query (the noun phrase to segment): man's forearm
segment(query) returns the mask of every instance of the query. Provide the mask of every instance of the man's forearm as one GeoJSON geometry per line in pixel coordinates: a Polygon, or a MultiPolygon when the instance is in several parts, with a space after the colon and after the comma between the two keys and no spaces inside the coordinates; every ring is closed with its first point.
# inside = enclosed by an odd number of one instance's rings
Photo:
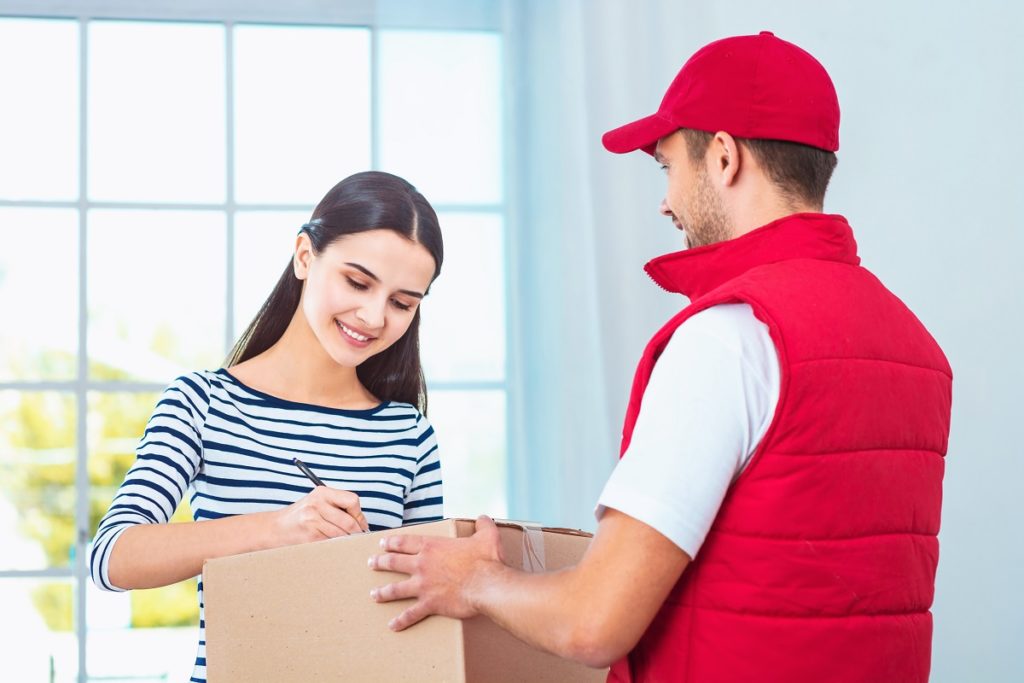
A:
{"type": "Polygon", "coordinates": [[[497,624],[528,644],[561,657],[575,660],[596,667],[604,667],[627,652],[632,643],[621,643],[607,616],[608,609],[603,606],[596,591],[588,595],[588,582],[577,567],[546,573],[532,574],[493,562],[480,570],[470,584],[471,600],[477,609],[497,624]]]}
{"type": "Polygon", "coordinates": [[[607,509],[588,551],[576,566],[554,572],[532,574],[509,568],[502,561],[499,529],[489,517],[479,517],[472,537],[454,539],[398,535],[385,537],[380,544],[385,553],[369,558],[370,569],[406,574],[409,578],[373,589],[370,596],[379,603],[412,598],[416,601],[388,623],[390,629],[402,631],[434,613],[462,619],[482,614],[530,645],[596,667],[607,666],[629,652],[637,643],[688,564],[688,555],[656,530],[613,509],[607,509]]]}

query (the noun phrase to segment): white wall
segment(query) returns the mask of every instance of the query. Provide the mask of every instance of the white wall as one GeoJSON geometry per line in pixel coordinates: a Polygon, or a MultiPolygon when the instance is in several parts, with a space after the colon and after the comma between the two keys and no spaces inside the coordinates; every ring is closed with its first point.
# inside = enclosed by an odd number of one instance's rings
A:
{"type": "MultiPolygon", "coordinates": [[[[572,259],[593,258],[590,276],[582,270],[596,297],[577,317],[568,344],[580,344],[581,330],[601,339],[587,352],[598,354],[600,367],[589,373],[564,368],[558,382],[563,402],[599,381],[601,391],[586,391],[591,421],[608,421],[611,435],[576,452],[561,434],[560,455],[589,476],[577,480],[562,467],[558,501],[533,500],[531,511],[577,520],[588,515],[601,480],[614,461],[614,446],[634,365],[650,332],[685,301],[662,293],[639,271],[646,259],[677,247],[675,230],[655,212],[664,181],[643,153],[619,158],[600,149],[600,132],[655,110],[666,86],[686,58],[701,45],[719,37],[770,30],[816,54],[834,78],[842,109],[840,162],[825,209],[846,215],[855,229],[864,263],[915,311],[945,349],[954,370],[954,416],[947,465],[936,601],[933,682],[1024,681],[1024,593],[1021,589],[1024,458],[1015,433],[1022,420],[1024,321],[1022,261],[1024,250],[1024,12],[1020,3],[979,0],[972,2],[898,2],[717,0],[713,2],[564,1],[557,3],[524,1],[513,46],[533,56],[519,105],[532,124],[516,141],[524,174],[547,173],[540,195],[525,174],[518,188],[527,215],[556,230],[558,221],[584,220],[593,230],[583,254],[562,251],[552,259],[573,270],[572,259]]],[[[548,290],[548,305],[570,310],[570,303],[548,290]]],[[[543,307],[543,297],[535,292],[527,301],[543,307]]]]}

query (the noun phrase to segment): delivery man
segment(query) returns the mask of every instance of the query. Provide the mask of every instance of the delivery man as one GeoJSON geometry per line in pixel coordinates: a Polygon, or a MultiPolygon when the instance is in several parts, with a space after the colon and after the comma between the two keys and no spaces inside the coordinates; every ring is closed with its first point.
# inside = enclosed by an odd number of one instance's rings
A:
{"type": "Polygon", "coordinates": [[[410,578],[375,589],[374,600],[416,599],[390,626],[401,631],[433,613],[464,619],[481,613],[536,647],[598,667],[611,666],[610,681],[731,681],[916,683],[928,680],[942,482],[951,403],[951,370],[941,350],[913,313],[861,265],[851,229],[844,217],[820,213],[838,148],[839,104],[830,76],[809,53],[767,32],[715,41],[691,56],[669,87],[657,112],[606,134],[602,142],[611,152],[647,151],[663,166],[668,182],[661,210],[684,233],[689,249],[655,258],[645,268],[658,285],[691,301],[652,338],[639,363],[625,420],[620,460],[599,500],[597,534],[579,564],[563,571],[531,574],[503,565],[495,524],[481,516],[470,539],[388,537],[370,567],[406,573],[410,578]]]}

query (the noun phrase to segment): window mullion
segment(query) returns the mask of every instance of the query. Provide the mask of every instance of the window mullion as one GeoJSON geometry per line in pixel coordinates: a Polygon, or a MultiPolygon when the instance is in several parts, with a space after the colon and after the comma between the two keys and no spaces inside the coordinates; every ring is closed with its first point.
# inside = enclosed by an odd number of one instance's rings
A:
{"type": "Polygon", "coordinates": [[[89,494],[87,436],[88,330],[88,228],[88,176],[87,172],[88,164],[88,20],[81,16],[79,26],[79,232],[78,352],[76,391],[76,464],[75,483],[76,517],[75,556],[73,570],[75,632],[78,644],[78,683],[88,681],[87,656],[87,549],[89,540],[89,494]]]}
{"type": "Polygon", "coordinates": [[[226,175],[226,279],[225,340],[225,356],[229,353],[234,340],[235,258],[235,216],[236,210],[234,192],[234,90],[233,39],[234,23],[228,20],[225,24],[225,106],[226,175]]]}
{"type": "Polygon", "coordinates": [[[371,170],[380,170],[380,125],[379,121],[380,109],[380,32],[378,26],[375,24],[370,27],[370,122],[371,146],[371,170]]]}

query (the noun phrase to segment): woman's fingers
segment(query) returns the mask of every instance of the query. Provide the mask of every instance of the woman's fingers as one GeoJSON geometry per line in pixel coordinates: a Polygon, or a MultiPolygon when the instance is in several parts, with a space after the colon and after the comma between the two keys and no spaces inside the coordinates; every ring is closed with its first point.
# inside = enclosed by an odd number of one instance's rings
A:
{"type": "Polygon", "coordinates": [[[350,491],[339,490],[326,487],[317,487],[324,489],[324,501],[335,508],[342,510],[356,523],[357,529],[349,533],[369,530],[369,525],[361,509],[360,502],[358,495],[350,491]]]}
{"type": "Polygon", "coordinates": [[[346,512],[325,502],[316,508],[325,521],[337,528],[341,532],[335,535],[346,535],[359,533],[363,530],[355,519],[346,512]]]}
{"type": "Polygon", "coordinates": [[[335,538],[348,535],[350,533],[332,523],[326,519],[321,518],[316,525],[316,532],[323,538],[315,539],[319,540],[335,538]]]}

